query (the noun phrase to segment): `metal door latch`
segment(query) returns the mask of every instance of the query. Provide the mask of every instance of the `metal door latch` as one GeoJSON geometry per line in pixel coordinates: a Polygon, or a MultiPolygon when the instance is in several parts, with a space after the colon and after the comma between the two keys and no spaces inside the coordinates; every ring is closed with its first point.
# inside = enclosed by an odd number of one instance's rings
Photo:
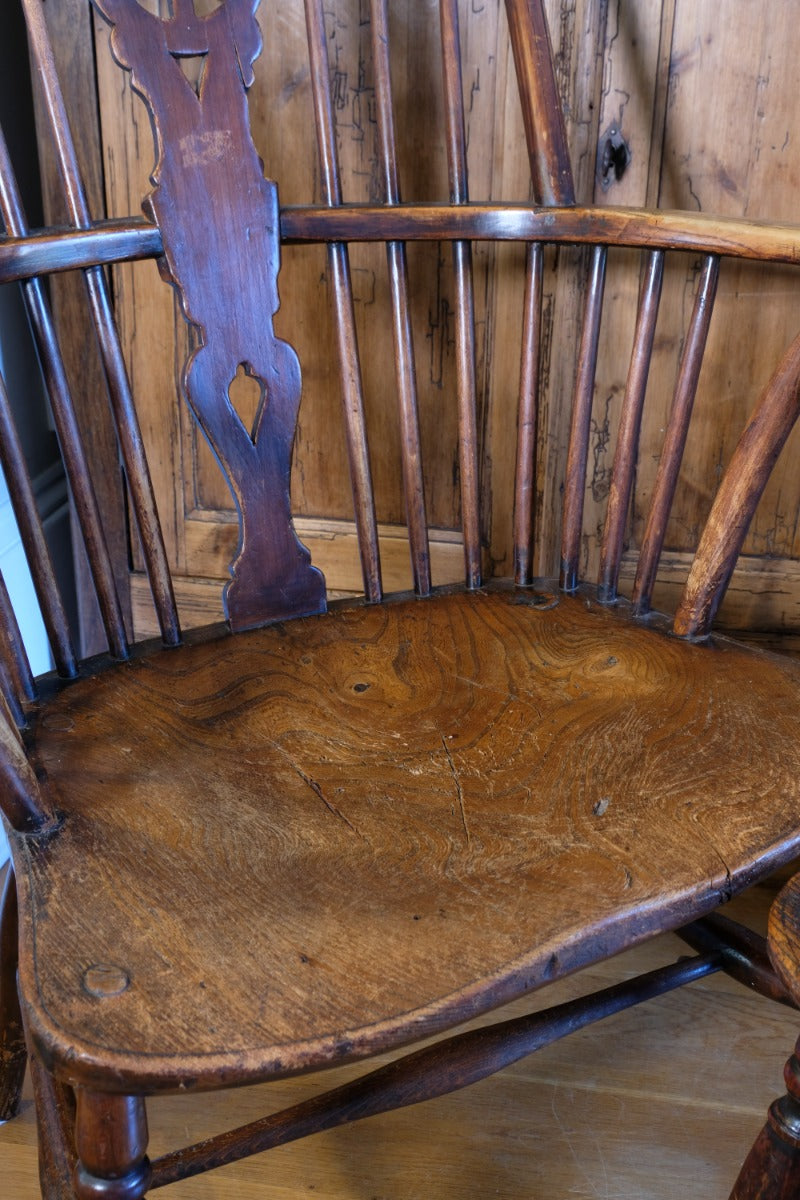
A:
{"type": "Polygon", "coordinates": [[[630,162],[632,156],[630,148],[617,125],[612,123],[600,137],[598,152],[598,175],[602,189],[607,191],[612,184],[621,180],[630,162]]]}

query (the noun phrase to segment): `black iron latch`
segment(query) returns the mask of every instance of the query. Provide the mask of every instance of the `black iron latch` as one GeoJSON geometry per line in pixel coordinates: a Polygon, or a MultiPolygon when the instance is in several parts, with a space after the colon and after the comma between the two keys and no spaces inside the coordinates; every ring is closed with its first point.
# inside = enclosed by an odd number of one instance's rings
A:
{"type": "Polygon", "coordinates": [[[601,186],[605,192],[612,184],[621,180],[631,160],[631,151],[620,130],[616,124],[611,124],[600,137],[598,150],[597,171],[601,186]]]}

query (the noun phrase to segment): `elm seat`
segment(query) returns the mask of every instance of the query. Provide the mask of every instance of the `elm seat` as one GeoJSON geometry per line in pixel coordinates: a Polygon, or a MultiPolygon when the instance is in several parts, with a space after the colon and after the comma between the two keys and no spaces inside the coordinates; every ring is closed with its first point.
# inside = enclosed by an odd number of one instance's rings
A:
{"type": "MultiPolygon", "coordinates": [[[[104,640],[99,656],[78,647],[56,577],[4,383],[0,388],[0,454],[52,651],[54,671],[34,680],[6,589],[0,580],[0,803],[14,858],[0,905],[0,1120],[16,1112],[27,1065],[34,1082],[44,1200],[140,1200],[150,1190],[324,1128],[455,1091],[576,1028],[720,969],[785,1004],[793,991],[769,965],[766,942],[710,910],[800,850],[800,676],[796,665],[710,633],[770,471],[800,412],[800,336],[790,343],[765,386],[748,378],[752,412],[724,471],[680,480],[723,259],[800,264],[800,228],[690,214],[583,208],[577,203],[541,0],[505,0],[535,204],[470,203],[457,2],[439,0],[443,131],[426,130],[447,168],[446,202],[401,203],[387,3],[373,0],[358,9],[359,96],[372,89],[374,197],[364,206],[344,202],[334,99],[343,26],[321,0],[305,0],[307,61],[285,93],[307,90],[317,194],[284,208],[252,142],[247,100],[262,39],[252,0],[91,0],[117,62],[143,100],[155,131],[156,163],[142,217],[95,222],[86,199],[48,30],[64,16],[58,0],[19,0],[66,207],[66,226],[31,234],[4,139],[0,136],[0,282],[21,280],[104,640]],[[164,472],[132,390],[104,268],[141,257],[155,257],[191,329],[171,421],[182,429],[189,413],[206,442],[179,443],[216,466],[210,505],[223,494],[239,522],[194,522],[199,575],[215,537],[230,548],[224,599],[228,628],[183,634],[175,583],[190,566],[190,537],[170,556],[158,512],[198,500],[192,479],[157,497],[164,472]],[[451,1036],[250,1125],[148,1160],[147,1099],[154,1092],[232,1087],[399,1049],[667,929],[676,929],[697,954],[564,1004],[451,1036]],[[341,445],[350,481],[364,598],[327,606],[325,579],[293,528],[289,476],[302,390],[338,371],[343,437],[326,436],[320,474],[341,445]],[[452,254],[446,327],[457,366],[434,414],[458,433],[447,467],[463,551],[463,586],[434,589],[430,530],[439,480],[423,454],[412,319],[416,314],[404,239],[439,242],[452,254]],[[379,529],[348,241],[386,246],[387,366],[370,401],[382,420],[392,403],[413,595],[386,597],[379,529]],[[524,261],[490,250],[516,278],[521,370],[513,403],[503,362],[496,391],[480,391],[471,241],[525,242],[524,261]],[[103,405],[81,369],[77,402],[40,273],[81,270],[117,439],[111,464],[94,462],[103,405]],[[276,333],[282,240],[318,245],[316,266],[330,285],[332,349],[301,365],[314,340],[287,303],[276,333]],[[708,514],[670,622],[652,611],[674,498],[684,485],[708,495],[708,514]],[[491,422],[517,434],[505,523],[511,579],[495,581],[483,523],[502,500],[501,474],[481,431],[491,422]],[[546,364],[570,420],[561,445],[540,429],[540,350],[556,330],[560,349],[546,364]],[[586,565],[588,462],[612,434],[592,579],[586,565]],[[132,645],[120,579],[149,587],[162,645],[132,645]],[[130,522],[114,554],[93,468],[117,477],[122,463],[130,522]],[[679,332],[656,338],[666,265],[682,256],[679,332]],[[596,373],[602,332],[622,370],[614,422],[596,373]],[[603,308],[608,259],[612,300],[638,294],[631,346],[603,308]],[[654,347],[676,355],[668,389],[647,387],[654,347]],[[546,539],[534,523],[542,459],[560,483],[539,506],[546,539]],[[664,434],[657,447],[639,436],[649,403],[664,434]],[[556,279],[553,322],[544,322],[545,271],[556,279]],[[631,516],[643,456],[656,468],[631,516]]],[[[734,1185],[735,1200],[800,1191],[799,1122],[791,1099],[776,1108],[734,1185]]],[[[280,22],[265,4],[265,36],[280,37],[280,22]]],[[[270,118],[280,141],[284,95],[270,118]]],[[[124,319],[128,276],[117,290],[124,319]]]]}
{"type": "Polygon", "coordinates": [[[646,627],[582,594],[501,589],[361,606],[136,659],[65,689],[44,708],[35,732],[34,757],[65,827],[57,839],[29,846],[20,877],[27,939],[35,948],[22,982],[39,1044],[77,1053],[87,1081],[112,1067],[118,1087],[178,1088],[211,1067],[241,1079],[280,1075],[390,1048],[455,1023],[713,907],[795,847],[800,778],[800,666],[720,638],[711,650],[646,627]],[[86,980],[100,964],[128,980],[99,998],[86,980]]]}

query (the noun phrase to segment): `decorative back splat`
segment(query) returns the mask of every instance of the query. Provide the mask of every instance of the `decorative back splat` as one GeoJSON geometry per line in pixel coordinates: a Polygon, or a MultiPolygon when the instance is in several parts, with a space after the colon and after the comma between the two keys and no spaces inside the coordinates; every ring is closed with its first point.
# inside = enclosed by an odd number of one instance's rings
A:
{"type": "Polygon", "coordinates": [[[191,0],[173,0],[171,19],[160,19],[130,0],[95,0],[96,6],[113,27],[112,48],[118,63],[131,71],[132,85],[145,101],[153,121],[157,160],[152,180],[155,186],[143,205],[161,229],[164,248],[161,272],[179,291],[185,317],[199,329],[201,344],[186,363],[184,381],[188,401],[228,480],[240,514],[240,542],[225,592],[226,611],[233,629],[246,628],[274,618],[325,610],[324,579],[294,534],[289,505],[290,458],[301,388],[299,363],[292,347],[274,336],[272,318],[278,307],[279,236],[277,186],[265,178],[250,135],[246,93],[253,80],[252,64],[261,49],[261,34],[254,14],[260,0],[231,0],[204,17],[197,16],[191,0]],[[231,385],[244,375],[262,390],[253,422],[243,422],[231,398],[231,385]],[[188,75],[180,61],[202,58],[202,71],[188,75]],[[185,231],[202,223],[203,238],[187,237],[185,231]]]}

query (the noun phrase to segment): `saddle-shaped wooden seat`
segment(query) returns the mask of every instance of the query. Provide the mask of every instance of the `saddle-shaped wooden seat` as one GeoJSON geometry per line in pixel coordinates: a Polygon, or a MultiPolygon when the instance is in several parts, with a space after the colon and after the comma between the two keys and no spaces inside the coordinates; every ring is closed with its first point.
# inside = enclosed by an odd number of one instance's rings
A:
{"type": "Polygon", "coordinates": [[[721,639],[712,651],[640,625],[589,596],[499,589],[355,607],[137,659],[75,684],[45,707],[35,734],[34,763],[52,785],[50,799],[65,827],[56,838],[27,844],[19,880],[36,952],[25,961],[23,984],[38,1045],[57,1057],[68,1043],[86,1081],[139,1089],[191,1087],[195,1078],[263,1079],[386,1050],[447,1027],[716,906],[794,845],[800,772],[800,667],[721,639]]]}
{"type": "MultiPolygon", "coordinates": [[[[342,196],[323,4],[306,0],[308,61],[322,203],[284,208],[252,145],[246,99],[261,38],[253,0],[211,3],[93,0],[111,28],[112,51],[150,110],[158,153],[146,217],[95,223],[88,210],[51,50],[42,0],[22,0],[44,110],[52,130],[72,228],[30,233],[5,145],[0,139],[0,280],[22,279],[108,650],[82,660],[61,601],[4,387],[0,391],[0,450],[53,652],[54,671],[34,681],[5,587],[0,587],[0,806],[10,831],[14,867],[0,913],[0,1117],[12,1115],[28,1058],[35,1083],[44,1196],[135,1200],[153,1188],[323,1128],[452,1091],[595,1019],[720,969],[788,1004],[791,990],[770,967],[765,942],[710,911],[799,852],[800,666],[710,632],[752,516],[800,408],[800,337],[780,358],[723,473],[672,621],[653,612],[653,597],[724,257],[791,264],[800,261],[800,227],[576,205],[542,6],[532,0],[506,0],[536,204],[469,204],[457,5],[440,4],[449,203],[400,204],[386,3],[369,5],[381,203],[346,205],[342,196]],[[110,304],[105,265],[155,256],[193,331],[180,389],[224,476],[240,521],[225,594],[227,626],[183,633],[141,432],[110,304]],[[318,243],[331,294],[364,597],[327,604],[324,579],[292,526],[289,469],[301,390],[301,365],[290,341],[276,334],[280,243],[318,243]],[[698,954],[558,1008],[454,1036],[256,1124],[149,1162],[145,1102],[152,1093],[240,1086],[401,1048],[668,929],[677,929],[698,954]],[[484,552],[471,242],[526,242],[520,390],[503,418],[517,429],[512,579],[492,580],[484,552]],[[433,588],[405,241],[452,243],[456,357],[455,411],[464,585],[433,588]],[[40,274],[72,268],[84,271],[124,467],[131,517],[131,558],[149,581],[161,642],[131,645],[79,422],[40,274]],[[385,243],[412,594],[384,596],[347,241],[385,243]],[[568,270],[564,246],[583,246],[581,318],[563,372],[572,404],[560,514],[561,575],[537,578],[534,529],[543,272],[568,270]],[[583,578],[584,505],[607,259],[617,250],[640,292],[594,582],[583,578]],[[624,554],[667,255],[691,254],[696,282],[684,325],[637,556],[624,554]],[[244,376],[257,399],[245,420],[231,390],[244,376]]],[[[800,1182],[793,1108],[782,1105],[742,1171],[733,1196],[788,1195],[800,1182]]]]}

